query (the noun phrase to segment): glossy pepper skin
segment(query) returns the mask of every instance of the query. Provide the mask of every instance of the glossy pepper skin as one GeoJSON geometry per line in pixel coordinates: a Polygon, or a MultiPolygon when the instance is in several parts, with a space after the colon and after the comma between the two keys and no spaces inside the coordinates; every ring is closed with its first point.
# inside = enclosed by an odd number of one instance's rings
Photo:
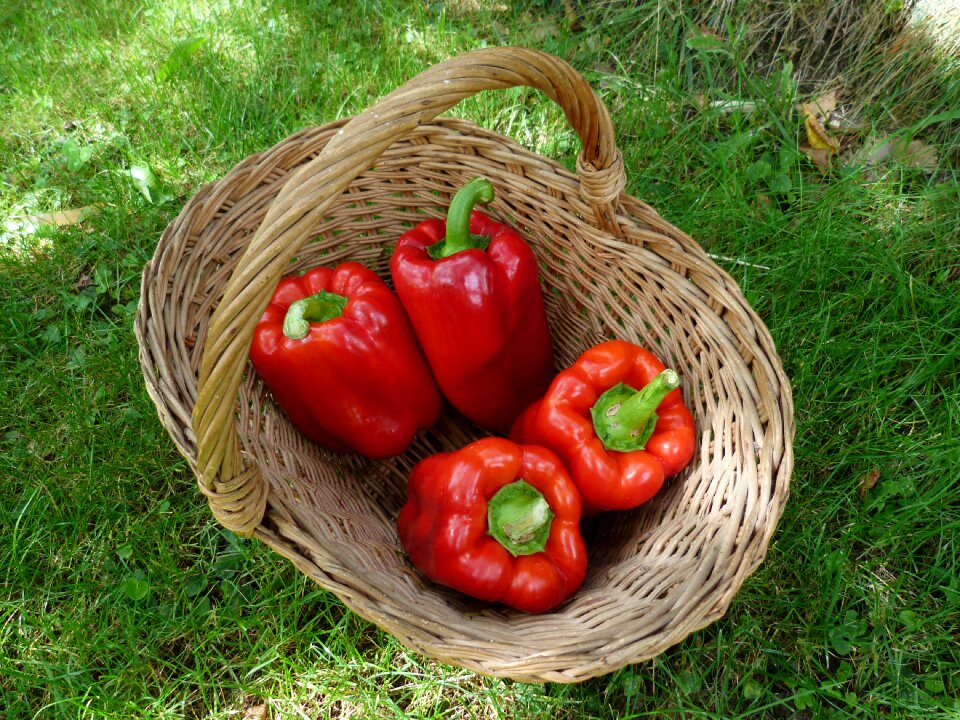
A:
{"type": "Polygon", "coordinates": [[[679,384],[679,378],[647,350],[625,341],[615,340],[602,343],[585,351],[572,366],[558,373],[544,397],[529,407],[516,421],[509,436],[517,442],[541,444],[553,450],[563,461],[582,496],[586,515],[602,510],[626,510],[644,503],[658,492],[666,478],[675,475],[692,460],[695,444],[695,428],[692,414],[684,405],[679,389],[669,389],[679,384]],[[633,419],[632,424],[621,417],[622,424],[618,425],[617,411],[626,406],[625,399],[646,386],[651,387],[644,408],[633,419]],[[626,446],[640,446],[629,450],[610,449],[601,437],[594,419],[595,414],[625,436],[626,446]],[[623,402],[615,398],[604,407],[601,400],[607,391],[622,393],[623,402]],[[665,385],[659,380],[669,375],[673,383],[665,385]],[[640,442],[645,431],[650,435],[644,442],[640,442]]]}
{"type": "Polygon", "coordinates": [[[536,255],[515,230],[471,209],[473,202],[460,203],[459,212],[455,212],[460,195],[471,187],[470,183],[454,198],[447,220],[431,219],[421,223],[401,236],[391,258],[392,280],[444,396],[467,418],[492,431],[505,434],[519,413],[544,392],[553,376],[552,344],[540,287],[536,255]],[[430,249],[448,240],[457,223],[461,239],[470,236],[447,257],[433,257],[430,249]]]}
{"type": "Polygon", "coordinates": [[[408,485],[408,498],[397,519],[398,535],[413,564],[431,580],[482,600],[501,603],[525,612],[538,613],[554,608],[570,596],[584,580],[587,562],[586,548],[579,529],[582,508],[578,492],[556,456],[545,448],[519,445],[502,438],[484,438],[454,452],[431,455],[413,468],[408,485]],[[514,528],[499,513],[498,500],[508,496],[508,502],[517,499],[514,490],[533,505],[523,505],[523,512],[513,515],[514,528]],[[520,530],[522,540],[536,536],[514,556],[517,522],[534,518],[531,524],[520,530]],[[536,508],[552,516],[546,523],[532,510],[536,508]],[[505,543],[490,535],[493,530],[505,543]]]}
{"type": "Polygon", "coordinates": [[[319,445],[338,452],[354,452],[378,459],[403,453],[419,430],[432,426],[438,418],[442,405],[442,398],[398,298],[374,272],[355,262],[346,262],[334,268],[316,268],[303,275],[282,278],[255,329],[250,354],[253,365],[291,421],[307,437],[319,445]],[[289,337],[285,328],[296,306],[303,308],[304,298],[320,297],[321,317],[329,319],[313,320],[309,310],[299,324],[302,338],[289,337]]]}

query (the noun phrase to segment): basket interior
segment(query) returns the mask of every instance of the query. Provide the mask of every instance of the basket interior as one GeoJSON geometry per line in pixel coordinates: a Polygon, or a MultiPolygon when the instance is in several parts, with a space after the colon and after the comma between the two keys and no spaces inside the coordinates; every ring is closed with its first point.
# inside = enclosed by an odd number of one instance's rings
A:
{"type": "MultiPolygon", "coordinates": [[[[428,655],[490,673],[522,679],[577,680],[652,656],[721,615],[745,577],[758,566],[784,503],[789,472],[789,391],[768,335],[731,280],[691,241],[641,202],[625,197],[621,210],[622,240],[594,228],[590,209],[581,199],[575,174],[467,121],[449,119],[422,127],[412,136],[392,146],[331,208],[289,269],[293,273],[350,259],[366,264],[389,282],[389,249],[401,233],[426,217],[442,217],[453,192],[479,174],[493,181],[497,196],[488,211],[521,231],[538,255],[558,369],[570,364],[583,350],[604,339],[621,338],[646,346],[682,375],[684,399],[695,415],[700,442],[692,464],[645,506],[630,512],[605,514],[585,526],[589,552],[588,577],[574,597],[555,611],[536,617],[482,604],[427,581],[411,567],[400,548],[394,527],[411,466],[431,453],[455,449],[486,434],[448,409],[435,429],[421,434],[405,455],[385,462],[327,453],[300,437],[251,370],[244,378],[239,405],[239,434],[244,451],[256,461],[270,486],[268,509],[259,536],[363,615],[428,655]]],[[[168,230],[145,277],[142,357],[149,386],[167,428],[191,463],[196,457],[188,416],[195,400],[197,372],[209,317],[240,254],[290,172],[317,154],[341,122],[297,134],[267,153],[249,158],[220,182],[203,189],[168,230]]]]}

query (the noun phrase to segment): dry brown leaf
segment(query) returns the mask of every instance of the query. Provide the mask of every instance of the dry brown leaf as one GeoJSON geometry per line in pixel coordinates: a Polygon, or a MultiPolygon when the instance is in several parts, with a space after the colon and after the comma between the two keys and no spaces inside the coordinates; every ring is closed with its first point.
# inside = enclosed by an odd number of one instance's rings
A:
{"type": "Polygon", "coordinates": [[[917,168],[928,174],[934,173],[939,165],[939,157],[937,149],[918,140],[914,140],[905,145],[901,143],[892,146],[892,156],[901,163],[909,167],[917,168]]]}
{"type": "Polygon", "coordinates": [[[246,708],[243,716],[243,720],[266,720],[267,716],[267,706],[263,703],[258,705],[246,708]]]}
{"type": "Polygon", "coordinates": [[[75,225],[81,222],[91,214],[96,213],[100,205],[91,205],[67,210],[44,213],[29,216],[29,220],[39,226],[45,226],[58,227],[75,225]]]}
{"type": "Polygon", "coordinates": [[[837,91],[834,90],[817,97],[810,102],[800,104],[800,111],[805,116],[810,115],[820,120],[827,118],[837,107],[838,102],[837,91]]]}
{"type": "Polygon", "coordinates": [[[78,291],[90,286],[93,284],[93,279],[87,274],[80,274],[73,286],[74,289],[78,291]]]}
{"type": "Polygon", "coordinates": [[[916,140],[910,142],[887,139],[883,141],[875,141],[871,143],[865,143],[863,147],[852,156],[853,164],[861,164],[870,167],[876,166],[889,160],[893,160],[909,167],[914,167],[928,174],[934,173],[938,169],[939,157],[937,148],[916,140]]]}
{"type": "Polygon", "coordinates": [[[837,107],[837,91],[832,91],[822,95],[807,103],[801,103],[800,108],[803,118],[808,146],[802,143],[800,148],[821,170],[825,171],[829,170],[831,156],[840,154],[841,148],[840,142],[829,133],[824,126],[824,122],[837,107]]]}
{"type": "Polygon", "coordinates": [[[812,148],[818,149],[827,150],[829,154],[839,154],[839,142],[827,133],[820,121],[814,115],[808,114],[804,118],[804,125],[806,129],[807,137],[809,143],[812,148]]]}
{"type": "Polygon", "coordinates": [[[851,108],[837,109],[830,113],[824,124],[826,128],[838,132],[843,135],[862,135],[866,133],[868,129],[867,124],[863,117],[851,108]]]}
{"type": "Polygon", "coordinates": [[[874,487],[875,487],[880,477],[880,470],[877,468],[873,468],[863,475],[861,477],[859,481],[859,494],[861,499],[865,499],[866,493],[874,487]]]}
{"type": "Polygon", "coordinates": [[[871,167],[879,164],[887,160],[890,156],[892,152],[892,144],[889,140],[885,141],[880,141],[874,140],[871,142],[867,142],[857,151],[852,155],[851,160],[854,165],[865,165],[871,167]]]}
{"type": "Polygon", "coordinates": [[[831,164],[831,153],[828,149],[822,148],[818,148],[805,145],[801,145],[800,148],[803,153],[806,154],[817,167],[824,172],[829,171],[831,164]]]}

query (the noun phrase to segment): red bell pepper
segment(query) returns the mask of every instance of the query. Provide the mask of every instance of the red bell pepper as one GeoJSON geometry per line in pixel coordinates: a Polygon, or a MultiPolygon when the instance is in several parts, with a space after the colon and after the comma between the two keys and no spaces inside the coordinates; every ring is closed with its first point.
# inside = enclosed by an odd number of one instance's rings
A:
{"type": "Polygon", "coordinates": [[[418,431],[432,426],[443,407],[441,396],[398,298],[374,272],[355,262],[346,262],[335,268],[318,268],[301,275],[282,279],[255,329],[250,354],[253,365],[291,421],[309,440],[337,452],[357,452],[372,458],[385,458],[404,452],[418,431]]]}
{"type": "Polygon", "coordinates": [[[668,369],[649,351],[625,341],[614,340],[602,343],[584,352],[571,367],[558,373],[544,397],[532,405],[517,419],[509,437],[515,441],[543,445],[554,451],[564,462],[580,492],[587,515],[602,510],[622,510],[635,507],[647,501],[659,491],[665,479],[678,473],[692,458],[695,445],[694,417],[683,404],[678,373],[668,369]]]}
{"type": "Polygon", "coordinates": [[[551,610],[570,596],[583,583],[587,562],[586,548],[580,532],[581,503],[577,491],[557,457],[546,448],[519,445],[502,438],[483,438],[451,453],[434,454],[414,466],[408,485],[408,499],[398,515],[397,525],[399,538],[414,565],[433,581],[486,601],[502,603],[519,610],[535,613],[551,610]]]}
{"type": "Polygon", "coordinates": [[[540,287],[537,260],[532,250],[516,231],[472,209],[476,202],[491,202],[494,188],[488,181],[476,178],[458,192],[450,205],[447,220],[429,219],[400,236],[390,262],[393,282],[439,385],[449,402],[467,418],[486,428],[505,434],[519,413],[544,392],[553,376],[552,344],[540,287]]]}

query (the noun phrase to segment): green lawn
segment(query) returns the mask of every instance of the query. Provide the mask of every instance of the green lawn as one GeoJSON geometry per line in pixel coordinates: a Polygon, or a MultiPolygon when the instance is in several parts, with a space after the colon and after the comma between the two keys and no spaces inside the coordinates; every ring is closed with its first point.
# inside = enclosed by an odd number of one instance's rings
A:
{"type": "MultiPolygon", "coordinates": [[[[558,3],[433,2],[304,0],[84,0],[13,0],[0,11],[0,364],[0,718],[238,718],[263,703],[273,718],[365,717],[490,718],[776,717],[960,718],[960,337],[960,195],[955,137],[960,82],[955,58],[938,69],[936,101],[910,120],[878,100],[865,109],[866,124],[850,137],[855,146],[894,131],[939,149],[934,168],[893,157],[865,171],[840,158],[823,174],[799,148],[805,129],[794,104],[803,98],[789,71],[755,74],[732,38],[673,42],[630,11],[614,14],[606,1],[573,22],[558,3]],[[301,128],[353,114],[432,63],[478,46],[523,44],[557,53],[586,74],[612,110],[629,177],[628,192],[653,204],[667,220],[695,237],[736,280],[770,329],[793,384],[797,425],[791,497],[765,563],[745,584],[725,617],[654,659],[575,686],[518,684],[427,661],[358,617],[262,545],[238,539],[215,523],[145,392],[132,330],[141,273],[163,230],[198,187],[301,128]]],[[[471,98],[454,111],[571,166],[579,147],[558,110],[536,93],[519,90],[471,98]]]]}

